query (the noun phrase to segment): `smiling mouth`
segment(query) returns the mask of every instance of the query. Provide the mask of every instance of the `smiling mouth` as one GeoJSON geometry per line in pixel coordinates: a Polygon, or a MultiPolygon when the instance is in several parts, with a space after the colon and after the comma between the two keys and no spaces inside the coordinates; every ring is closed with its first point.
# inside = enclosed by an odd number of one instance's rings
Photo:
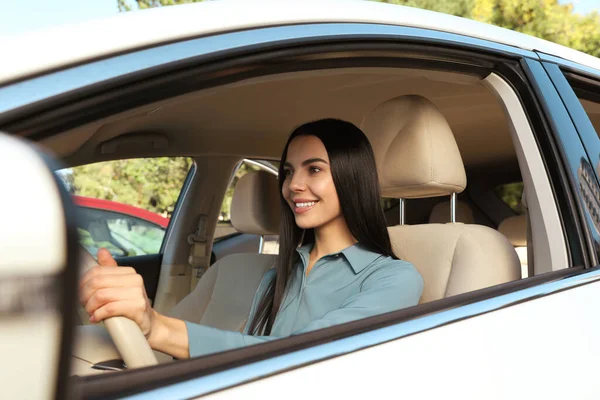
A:
{"type": "Polygon", "coordinates": [[[308,211],[314,207],[318,202],[319,201],[312,201],[310,202],[294,202],[294,212],[297,213],[303,213],[308,211]]]}

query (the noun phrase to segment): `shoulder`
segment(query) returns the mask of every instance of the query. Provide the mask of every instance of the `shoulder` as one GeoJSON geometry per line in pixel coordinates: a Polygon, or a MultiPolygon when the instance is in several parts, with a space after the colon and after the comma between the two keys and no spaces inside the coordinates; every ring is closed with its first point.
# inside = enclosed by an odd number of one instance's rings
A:
{"type": "Polygon", "coordinates": [[[370,266],[368,275],[365,277],[365,281],[383,281],[393,285],[400,285],[404,286],[409,285],[423,288],[424,284],[423,278],[414,265],[406,261],[392,258],[381,254],[370,266]]]}

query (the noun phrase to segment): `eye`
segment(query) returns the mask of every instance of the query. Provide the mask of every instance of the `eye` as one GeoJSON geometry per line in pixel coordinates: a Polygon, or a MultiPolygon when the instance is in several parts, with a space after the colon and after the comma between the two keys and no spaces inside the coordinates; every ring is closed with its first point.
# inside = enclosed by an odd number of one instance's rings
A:
{"type": "Polygon", "coordinates": [[[318,167],[314,166],[311,166],[309,169],[312,174],[317,173],[322,171],[322,169],[318,167]]]}
{"type": "Polygon", "coordinates": [[[292,171],[289,169],[285,169],[283,173],[284,173],[284,177],[286,177],[286,178],[292,175],[292,171]]]}

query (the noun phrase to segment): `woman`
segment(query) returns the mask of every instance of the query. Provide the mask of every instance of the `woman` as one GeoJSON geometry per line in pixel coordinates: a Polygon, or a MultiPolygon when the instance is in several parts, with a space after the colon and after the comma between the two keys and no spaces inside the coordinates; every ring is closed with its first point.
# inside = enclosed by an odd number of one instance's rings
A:
{"type": "Polygon", "coordinates": [[[187,322],[161,315],[152,309],[146,295],[141,277],[131,268],[119,267],[105,248],[98,252],[99,265],[85,274],[81,281],[81,302],[91,316],[89,321],[97,322],[112,316],[122,315],[134,320],[145,334],[152,348],[179,358],[187,358],[249,345],[392,311],[417,304],[423,288],[423,279],[410,263],[400,260],[394,255],[379,202],[380,194],[373,151],[364,133],[351,123],[333,119],[324,119],[301,126],[292,133],[282,153],[279,175],[282,207],[282,223],[280,235],[280,254],[276,268],[265,275],[256,293],[245,333],[226,331],[187,322]]]}

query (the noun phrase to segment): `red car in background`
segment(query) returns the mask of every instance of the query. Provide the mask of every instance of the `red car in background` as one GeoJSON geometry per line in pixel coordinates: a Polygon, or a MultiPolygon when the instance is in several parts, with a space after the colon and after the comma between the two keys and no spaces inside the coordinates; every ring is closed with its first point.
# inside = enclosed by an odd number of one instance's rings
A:
{"type": "Polygon", "coordinates": [[[124,257],[159,253],[167,227],[170,219],[155,213],[130,205],[112,201],[80,196],[72,196],[78,210],[78,229],[80,237],[80,243],[91,253],[95,255],[100,247],[106,247],[114,257],[124,257]]]}

